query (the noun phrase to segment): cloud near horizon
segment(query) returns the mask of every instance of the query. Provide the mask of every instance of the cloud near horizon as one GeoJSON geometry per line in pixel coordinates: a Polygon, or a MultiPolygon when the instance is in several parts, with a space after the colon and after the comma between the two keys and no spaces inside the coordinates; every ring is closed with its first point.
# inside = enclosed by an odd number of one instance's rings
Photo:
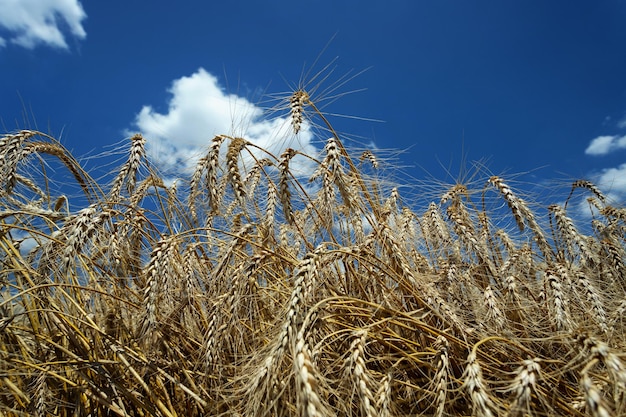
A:
{"type": "Polygon", "coordinates": [[[6,46],[8,42],[28,49],[32,49],[40,44],[63,49],[68,48],[65,36],[61,28],[67,28],[71,35],[79,39],[84,39],[87,35],[81,23],[87,16],[79,0],[0,0],[0,30],[0,47],[6,46]],[[8,33],[8,39],[5,38],[8,33]]]}
{"type": "MultiPolygon", "coordinates": [[[[263,109],[243,97],[227,93],[219,83],[218,78],[201,67],[194,74],[175,79],[167,91],[171,95],[167,103],[167,111],[161,114],[150,105],[144,105],[135,118],[132,126],[146,137],[148,150],[151,160],[169,175],[183,175],[192,172],[198,160],[207,150],[213,137],[220,134],[242,137],[278,157],[288,146],[309,154],[316,152],[316,148],[311,144],[313,137],[310,127],[305,124],[297,137],[292,133],[289,119],[285,117],[265,118],[263,109]]],[[[298,159],[303,175],[310,173],[309,162],[298,159]]]]}

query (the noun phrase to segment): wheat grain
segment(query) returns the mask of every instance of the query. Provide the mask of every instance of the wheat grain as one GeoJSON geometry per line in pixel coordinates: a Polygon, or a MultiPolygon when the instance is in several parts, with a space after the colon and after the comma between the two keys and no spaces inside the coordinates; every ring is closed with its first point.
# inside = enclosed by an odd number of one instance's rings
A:
{"type": "Polygon", "coordinates": [[[269,237],[274,235],[273,231],[275,222],[275,213],[277,201],[277,194],[275,185],[273,183],[269,183],[267,187],[267,193],[265,211],[262,222],[262,227],[264,235],[262,239],[263,242],[266,242],[269,237]]]}
{"type": "Polygon", "coordinates": [[[502,244],[502,248],[507,252],[510,254],[514,252],[515,252],[516,246],[515,244],[506,231],[502,229],[495,231],[495,236],[502,244]]]}
{"type": "Polygon", "coordinates": [[[523,200],[515,196],[506,183],[500,178],[496,176],[491,176],[488,183],[492,185],[498,189],[507,203],[513,214],[519,229],[523,231],[525,227],[525,223],[534,232],[536,243],[545,256],[549,256],[551,252],[550,245],[547,241],[541,228],[537,222],[534,215],[523,200]]]}
{"type": "Polygon", "coordinates": [[[62,261],[61,270],[67,271],[73,267],[75,256],[81,253],[81,249],[94,234],[97,228],[103,224],[109,218],[109,211],[100,212],[97,205],[91,205],[86,208],[79,211],[63,228],[60,233],[68,237],[61,251],[62,261]]]}
{"type": "Polygon", "coordinates": [[[150,175],[139,184],[131,196],[130,201],[130,206],[135,207],[139,206],[140,202],[145,198],[151,188],[159,188],[168,191],[163,181],[160,177],[154,175],[150,175]]]}
{"type": "Polygon", "coordinates": [[[583,344],[586,350],[588,350],[592,357],[596,358],[603,363],[614,381],[619,385],[622,390],[626,387],[626,369],[618,355],[604,342],[594,337],[585,337],[583,344]]]}
{"type": "Polygon", "coordinates": [[[239,229],[223,252],[218,262],[212,272],[217,282],[224,280],[224,271],[234,254],[235,250],[242,245],[246,243],[246,240],[254,225],[248,224],[243,224],[239,229]]]}
{"type": "Polygon", "coordinates": [[[32,153],[43,154],[48,154],[54,156],[59,159],[72,174],[87,196],[90,196],[90,190],[82,170],[79,165],[63,147],[59,143],[36,142],[30,142],[25,145],[19,160],[22,160],[32,153]]]}
{"type": "Polygon", "coordinates": [[[193,219],[197,222],[197,199],[200,194],[200,188],[204,173],[208,169],[210,161],[209,155],[205,155],[199,159],[196,165],[193,173],[190,179],[188,205],[193,219]]]}
{"type": "Polygon", "coordinates": [[[440,200],[440,204],[443,205],[448,203],[452,201],[456,202],[460,201],[460,196],[468,196],[468,191],[466,186],[462,184],[456,184],[445,193],[443,195],[440,200]]]}
{"type": "Polygon", "coordinates": [[[211,316],[209,322],[207,326],[208,329],[206,334],[203,348],[205,353],[204,354],[204,366],[208,371],[212,371],[213,366],[217,363],[217,358],[218,354],[217,343],[218,339],[216,336],[219,327],[217,314],[215,311],[211,316]]]}
{"type": "Polygon", "coordinates": [[[47,367],[45,369],[39,372],[34,384],[34,398],[32,402],[33,406],[34,416],[39,417],[45,417],[47,413],[47,405],[50,394],[47,383],[46,375],[47,367]]]}
{"type": "Polygon", "coordinates": [[[376,407],[379,411],[379,417],[391,417],[391,405],[392,401],[391,392],[391,386],[390,381],[392,381],[393,377],[391,373],[386,374],[380,382],[379,387],[376,396],[376,407]]]}

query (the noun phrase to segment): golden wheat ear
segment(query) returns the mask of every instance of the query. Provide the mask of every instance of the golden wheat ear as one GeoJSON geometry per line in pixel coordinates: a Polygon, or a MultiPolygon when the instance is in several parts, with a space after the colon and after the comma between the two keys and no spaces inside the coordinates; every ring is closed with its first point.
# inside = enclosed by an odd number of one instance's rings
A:
{"type": "Polygon", "coordinates": [[[126,188],[128,193],[132,194],[136,184],[138,171],[146,156],[145,146],[146,141],[141,134],[135,134],[130,138],[131,144],[128,160],[120,169],[118,174],[111,185],[110,198],[114,200],[119,199],[122,187],[126,180],[126,188]]]}
{"type": "Polygon", "coordinates": [[[296,90],[292,95],[290,99],[290,106],[291,122],[294,133],[297,134],[300,132],[304,118],[304,106],[309,102],[309,96],[307,92],[303,90],[296,90]]]}

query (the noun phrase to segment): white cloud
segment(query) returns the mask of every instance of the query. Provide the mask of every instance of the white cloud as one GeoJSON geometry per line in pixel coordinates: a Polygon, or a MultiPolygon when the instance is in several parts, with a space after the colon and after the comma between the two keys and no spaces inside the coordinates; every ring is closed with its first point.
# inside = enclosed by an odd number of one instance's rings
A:
{"type": "Polygon", "coordinates": [[[593,139],[585,150],[585,154],[597,156],[601,155],[605,155],[616,150],[622,149],[626,149],[626,135],[624,136],[600,136],[593,139]]]}
{"type": "MultiPolygon", "coordinates": [[[[0,0],[0,28],[6,29],[10,34],[8,41],[20,46],[31,49],[40,44],[64,49],[68,47],[62,28],[66,28],[75,38],[84,39],[86,34],[81,22],[87,17],[85,12],[78,0],[0,0]]],[[[6,39],[0,38],[0,47],[6,44],[6,39]]]]}
{"type": "Polygon", "coordinates": [[[626,196],[626,162],[616,167],[602,170],[597,176],[596,182],[598,186],[619,201],[623,201],[626,196]]]}
{"type": "MultiPolygon", "coordinates": [[[[291,132],[290,119],[279,117],[271,119],[265,118],[263,110],[245,98],[225,92],[215,76],[201,68],[190,76],[184,76],[173,81],[168,91],[171,95],[166,113],[162,114],[149,105],[144,106],[136,116],[133,126],[147,138],[147,146],[152,161],[169,174],[189,174],[193,169],[197,161],[207,150],[214,135],[223,134],[241,137],[263,148],[278,157],[286,147],[290,147],[310,154],[317,151],[311,143],[313,137],[310,127],[305,124],[297,137],[291,132]]],[[[304,175],[310,173],[311,165],[303,158],[295,158],[294,162],[299,161],[304,175]]]]}

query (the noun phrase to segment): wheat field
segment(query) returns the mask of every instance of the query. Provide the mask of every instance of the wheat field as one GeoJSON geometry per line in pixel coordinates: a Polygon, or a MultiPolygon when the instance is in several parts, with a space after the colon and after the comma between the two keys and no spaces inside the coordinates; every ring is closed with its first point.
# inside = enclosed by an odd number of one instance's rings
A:
{"type": "Polygon", "coordinates": [[[614,206],[591,181],[574,181],[566,203],[542,207],[513,189],[508,178],[490,175],[428,193],[428,202],[417,205],[379,173],[382,162],[373,151],[351,152],[309,95],[298,89],[286,105],[295,134],[306,120],[315,120],[329,133],[321,155],[305,155],[291,148],[276,156],[243,138],[224,134],[213,137],[188,180],[169,184],[146,157],[146,141],[139,133],[131,138],[125,160],[106,181],[93,179],[79,161],[51,136],[30,129],[6,134],[0,139],[0,248],[2,297],[0,301],[0,414],[8,416],[406,416],[626,416],[625,324],[621,317],[626,309],[626,208],[614,206]],[[586,198],[594,214],[581,226],[568,203],[573,196],[586,198]],[[316,164],[311,178],[302,178],[293,168],[298,158],[316,164]],[[70,179],[75,195],[55,193],[58,172],[70,179]]]}

